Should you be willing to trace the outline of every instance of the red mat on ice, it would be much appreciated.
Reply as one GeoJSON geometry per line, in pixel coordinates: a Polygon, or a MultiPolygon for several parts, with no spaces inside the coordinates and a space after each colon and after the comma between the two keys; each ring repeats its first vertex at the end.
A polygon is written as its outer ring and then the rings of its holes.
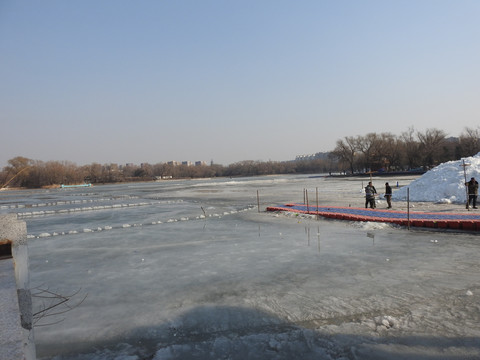
{"type": "Polygon", "coordinates": [[[410,226],[447,229],[476,231],[480,231],[480,214],[472,212],[470,213],[446,213],[410,212],[381,209],[367,209],[363,208],[322,206],[323,207],[309,206],[302,204],[292,203],[290,204],[267,207],[266,211],[285,211],[317,215],[324,217],[345,220],[360,221],[387,222],[407,226],[410,221],[410,226]]]}

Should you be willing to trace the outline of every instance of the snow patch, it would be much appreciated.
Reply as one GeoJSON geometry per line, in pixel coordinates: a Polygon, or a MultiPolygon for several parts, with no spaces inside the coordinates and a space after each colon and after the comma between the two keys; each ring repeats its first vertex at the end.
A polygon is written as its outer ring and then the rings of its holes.
{"type": "Polygon", "coordinates": [[[410,201],[422,201],[440,203],[444,204],[461,203],[466,202],[466,194],[465,177],[468,182],[473,176],[477,181],[480,176],[480,152],[477,155],[459,160],[443,163],[425,173],[419,178],[415,180],[408,185],[394,192],[392,198],[395,200],[407,200],[407,189],[409,189],[409,195],[410,201]],[[465,174],[463,164],[469,164],[465,168],[465,174]]]}

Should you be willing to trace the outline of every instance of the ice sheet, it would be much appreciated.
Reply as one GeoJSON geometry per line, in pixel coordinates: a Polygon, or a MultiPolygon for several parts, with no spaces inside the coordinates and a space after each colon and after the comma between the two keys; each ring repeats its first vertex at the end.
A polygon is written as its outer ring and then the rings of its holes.
{"type": "MultiPolygon", "coordinates": [[[[25,217],[29,234],[31,284],[67,295],[80,290],[77,299],[87,295],[84,302],[67,313],[41,319],[37,325],[60,322],[50,326],[38,326],[35,331],[39,359],[228,359],[347,359],[476,358],[480,356],[479,326],[480,274],[478,236],[443,232],[412,231],[384,224],[349,222],[319,219],[309,216],[269,213],[257,209],[257,190],[263,205],[302,200],[306,188],[313,194],[318,187],[321,197],[328,193],[360,195],[361,180],[312,178],[304,175],[256,178],[204,180],[96,187],[88,191],[33,191],[21,202],[25,204],[41,203],[39,210],[56,210],[52,213],[25,217]],[[57,212],[66,200],[82,201],[77,212],[57,212]],[[111,206],[105,209],[86,209],[92,202],[111,206]],[[50,203],[41,202],[47,195],[50,203]]],[[[41,308],[42,302],[34,299],[36,309],[41,308]]],[[[12,206],[17,202],[10,200],[3,206],[12,206]]],[[[30,209],[14,208],[18,212],[30,209]]]]}

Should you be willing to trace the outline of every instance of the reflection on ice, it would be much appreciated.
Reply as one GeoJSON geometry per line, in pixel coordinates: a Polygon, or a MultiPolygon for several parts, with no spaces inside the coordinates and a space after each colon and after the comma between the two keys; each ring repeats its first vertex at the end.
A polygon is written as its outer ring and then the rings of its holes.
{"type": "MultiPolygon", "coordinates": [[[[33,287],[43,285],[59,293],[72,293],[79,289],[88,296],[84,303],[66,314],[62,323],[36,329],[37,355],[42,359],[66,360],[97,359],[135,360],[146,359],[342,359],[479,358],[480,268],[478,260],[479,244],[475,235],[407,231],[384,223],[358,223],[319,219],[313,216],[257,212],[256,190],[268,205],[300,200],[304,188],[322,187],[322,191],[345,193],[352,190],[352,181],[301,177],[267,177],[250,179],[191,181],[95,187],[91,192],[34,192],[18,202],[46,204],[37,209],[55,211],[51,214],[25,218],[31,238],[29,244],[31,281],[33,287]],[[58,201],[96,200],[109,208],[62,213],[58,201]],[[146,204],[139,206],[112,207],[118,204],[146,204]],[[48,195],[48,201],[39,199],[48,195]]],[[[0,200],[2,210],[11,209],[17,202],[12,198],[0,200]]]]}

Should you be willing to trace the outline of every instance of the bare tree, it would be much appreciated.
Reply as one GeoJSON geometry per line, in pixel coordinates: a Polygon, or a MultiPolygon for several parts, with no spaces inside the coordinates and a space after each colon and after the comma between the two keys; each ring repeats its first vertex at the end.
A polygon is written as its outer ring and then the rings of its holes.
{"type": "Polygon", "coordinates": [[[357,140],[358,150],[363,154],[364,168],[370,171],[375,170],[383,166],[384,161],[382,161],[383,153],[384,151],[383,146],[384,144],[380,136],[375,133],[370,133],[362,137],[358,137],[357,140]]]}
{"type": "Polygon", "coordinates": [[[106,164],[102,166],[102,178],[104,182],[108,182],[111,183],[123,181],[124,177],[123,178],[123,173],[121,172],[119,167],[118,164],[114,163],[109,163],[111,164],[106,164]]]}
{"type": "Polygon", "coordinates": [[[440,161],[442,153],[442,146],[446,138],[446,134],[441,130],[433,128],[427,130],[423,133],[417,131],[417,137],[420,143],[419,145],[419,149],[422,162],[425,166],[430,166],[438,164],[440,161]]]}
{"type": "Polygon", "coordinates": [[[402,165],[402,160],[404,149],[403,142],[397,137],[390,133],[381,133],[379,142],[381,145],[378,150],[381,155],[381,159],[380,160],[387,171],[393,169],[398,170],[402,165]]]}
{"type": "Polygon", "coordinates": [[[98,183],[102,181],[102,166],[98,163],[93,163],[84,167],[84,171],[86,174],[86,179],[91,182],[94,183],[98,183]]]}
{"type": "Polygon", "coordinates": [[[357,144],[357,139],[353,137],[346,137],[343,139],[337,140],[335,149],[330,153],[341,161],[346,163],[350,168],[351,173],[354,174],[354,166],[358,147],[357,144]]]}
{"type": "Polygon", "coordinates": [[[463,157],[471,156],[475,155],[480,152],[480,126],[474,129],[466,127],[462,133],[459,138],[460,152],[460,156],[463,157]]]}
{"type": "Polygon", "coordinates": [[[136,169],[134,173],[134,176],[139,178],[146,179],[152,179],[154,175],[153,174],[153,166],[147,163],[142,163],[141,166],[136,169]]]}
{"type": "Polygon", "coordinates": [[[405,152],[406,161],[409,169],[417,168],[421,163],[419,157],[419,142],[416,140],[414,127],[412,126],[406,131],[402,133],[400,137],[402,141],[405,152]]]}
{"type": "Polygon", "coordinates": [[[9,185],[18,186],[25,186],[26,180],[28,176],[28,173],[31,169],[32,163],[33,165],[33,160],[24,157],[18,156],[8,161],[8,165],[4,169],[7,175],[5,176],[7,179],[5,183],[1,184],[1,188],[5,187],[9,185]]]}

